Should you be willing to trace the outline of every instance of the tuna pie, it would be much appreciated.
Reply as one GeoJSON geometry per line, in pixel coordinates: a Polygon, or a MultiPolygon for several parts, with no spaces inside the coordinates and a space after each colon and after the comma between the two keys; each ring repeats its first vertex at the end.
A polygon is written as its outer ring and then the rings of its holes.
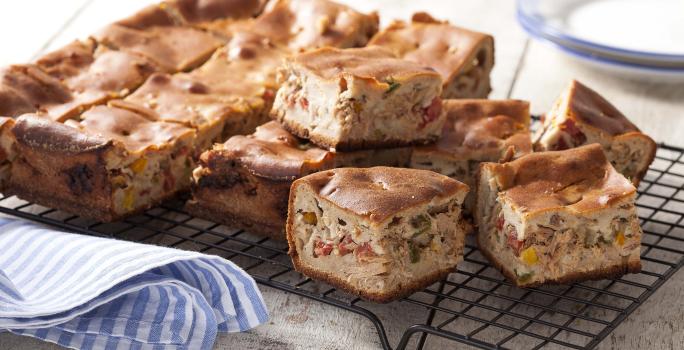
{"type": "Polygon", "coordinates": [[[494,40],[492,36],[458,27],[445,22],[438,21],[426,13],[415,13],[412,18],[412,22],[396,21],[373,37],[368,44],[381,46],[391,50],[400,57],[433,68],[442,75],[444,81],[442,94],[442,98],[486,98],[491,90],[490,79],[490,74],[494,64],[494,40]]]}
{"type": "Polygon", "coordinates": [[[190,173],[194,167],[191,155],[195,133],[193,129],[184,127],[179,124],[154,121],[128,110],[101,106],[97,106],[85,112],[80,121],[70,120],[64,124],[30,114],[18,118],[11,132],[16,139],[16,154],[11,166],[8,194],[15,194],[24,199],[100,221],[111,221],[151,207],[189,187],[190,183],[190,173]]]}
{"type": "Polygon", "coordinates": [[[366,167],[380,165],[406,166],[411,148],[394,148],[335,153],[319,148],[307,141],[296,137],[285,130],[277,122],[269,122],[257,128],[255,134],[244,136],[235,136],[201,155],[198,166],[193,173],[193,196],[185,207],[196,216],[278,239],[284,239],[284,231],[287,214],[287,202],[291,184],[296,179],[314,172],[345,166],[366,167]]]}
{"type": "MultiPolygon", "coordinates": [[[[507,161],[532,152],[532,147],[529,131],[530,118],[528,102],[519,100],[503,100],[469,99],[457,100],[444,100],[444,107],[447,117],[441,137],[435,144],[413,148],[410,167],[431,170],[453,178],[473,187],[476,182],[476,173],[481,162],[492,162],[507,161]]],[[[475,202],[475,195],[471,194],[465,199],[464,214],[470,215],[475,202]]]]}
{"type": "Polygon", "coordinates": [[[552,108],[543,119],[543,126],[535,137],[535,150],[561,150],[592,143],[597,143],[601,144],[609,160],[617,170],[637,185],[646,173],[655,156],[657,145],[650,137],[643,133],[609,102],[593,90],[577,81],[573,80],[557,100],[552,108]]]}
{"type": "Polygon", "coordinates": [[[533,153],[504,164],[487,163],[481,164],[477,190],[476,222],[479,230],[477,237],[480,251],[516,285],[526,287],[552,283],[570,283],[592,279],[613,278],[640,271],[640,242],[642,234],[635,207],[636,188],[628,180],[613,168],[598,143],[567,150],[533,153]]]}
{"type": "Polygon", "coordinates": [[[297,270],[313,278],[321,280],[365,299],[380,302],[392,301],[424,288],[449,274],[462,259],[465,233],[460,209],[469,187],[444,175],[423,170],[381,167],[367,168],[342,168],[316,173],[297,180],[293,183],[288,206],[287,236],[290,255],[297,270]]]}
{"type": "Polygon", "coordinates": [[[295,135],[309,139],[317,145],[339,151],[430,143],[440,136],[445,117],[441,102],[442,81],[439,73],[413,62],[396,58],[389,50],[378,47],[347,49],[337,49],[328,47],[306,52],[288,59],[282,70],[281,85],[275,99],[272,115],[295,135]]]}

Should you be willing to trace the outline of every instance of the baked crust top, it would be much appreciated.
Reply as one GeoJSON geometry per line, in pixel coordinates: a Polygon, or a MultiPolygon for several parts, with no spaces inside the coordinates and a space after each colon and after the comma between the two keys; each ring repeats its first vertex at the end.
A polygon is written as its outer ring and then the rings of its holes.
{"type": "Polygon", "coordinates": [[[166,3],[170,8],[170,10],[176,12],[185,23],[192,23],[192,24],[212,21],[217,20],[246,18],[254,16],[258,14],[263,10],[266,0],[171,0],[166,3]]]}
{"type": "Polygon", "coordinates": [[[152,59],[167,72],[183,71],[194,67],[209,56],[221,43],[218,39],[209,34],[194,28],[178,26],[154,26],[148,27],[143,30],[129,27],[115,23],[107,26],[94,36],[98,41],[116,49],[134,52],[152,59]]]}
{"type": "Polygon", "coordinates": [[[152,73],[159,70],[156,64],[145,57],[134,53],[122,51],[115,51],[102,46],[97,47],[93,40],[75,41],[60,49],[47,54],[39,59],[36,64],[50,75],[60,80],[71,90],[76,94],[83,94],[115,96],[128,94],[129,90],[138,87],[152,73]]]}
{"type": "Polygon", "coordinates": [[[575,212],[589,212],[606,208],[623,199],[635,194],[636,188],[623,176],[616,171],[607,159],[600,144],[591,144],[567,150],[533,153],[504,164],[488,163],[482,164],[492,172],[502,191],[500,195],[516,210],[526,215],[552,210],[565,209],[575,212]]]}
{"type": "Polygon", "coordinates": [[[116,100],[109,103],[114,106],[133,110],[150,118],[176,122],[198,127],[203,124],[221,120],[228,114],[232,112],[228,97],[223,98],[211,93],[211,88],[185,75],[154,74],[140,87],[123,101],[116,100]]]}
{"type": "Polygon", "coordinates": [[[0,68],[0,116],[10,116],[14,117],[26,113],[30,113],[38,111],[43,112],[53,106],[69,102],[73,99],[72,95],[60,81],[50,76],[34,65],[13,65],[0,68]]]}
{"type": "Polygon", "coordinates": [[[125,109],[103,106],[96,106],[82,114],[78,128],[90,134],[95,134],[102,138],[121,142],[129,152],[139,152],[149,148],[157,149],[166,147],[175,140],[193,134],[193,130],[176,123],[169,123],[151,120],[135,112],[125,109]]]}
{"type": "Polygon", "coordinates": [[[272,121],[257,127],[256,132],[250,135],[238,135],[232,137],[222,145],[216,146],[215,150],[219,150],[223,156],[235,159],[252,173],[258,176],[278,180],[291,180],[307,174],[315,170],[319,170],[332,160],[332,154],[292,135],[281,127],[278,123],[272,121]]]}
{"type": "Polygon", "coordinates": [[[446,199],[455,195],[469,190],[467,185],[443,175],[431,171],[414,169],[383,167],[373,167],[371,168],[339,168],[320,172],[312,174],[295,181],[292,187],[306,184],[313,189],[318,197],[325,199],[340,208],[351,212],[356,215],[364,217],[375,223],[382,223],[403,210],[418,206],[436,199],[446,199]]]}
{"type": "Polygon", "coordinates": [[[217,50],[209,60],[199,68],[192,71],[189,75],[211,87],[214,92],[245,97],[262,96],[267,88],[276,89],[276,72],[290,51],[273,43],[271,39],[252,31],[246,30],[235,31],[229,42],[223,47],[217,50]],[[225,77],[231,77],[228,81],[225,77]]]}
{"type": "Polygon", "coordinates": [[[494,41],[492,36],[482,33],[469,30],[452,25],[445,21],[441,22],[424,13],[415,13],[412,18],[412,22],[396,21],[391,24],[372,38],[368,45],[378,45],[389,49],[399,57],[433,68],[447,81],[462,72],[469,62],[477,58],[475,49],[482,45],[493,47],[494,41]]]}
{"type": "Polygon", "coordinates": [[[31,148],[49,152],[68,154],[74,154],[102,150],[113,143],[109,140],[99,135],[84,133],[78,129],[52,120],[40,115],[32,114],[26,114],[16,119],[14,127],[11,130],[15,138],[18,143],[31,148]]]}
{"type": "Polygon", "coordinates": [[[611,135],[617,135],[640,130],[631,122],[615,107],[609,102],[595,91],[576,80],[572,80],[566,91],[568,100],[567,110],[569,118],[574,119],[599,129],[611,135]]]}
{"type": "Polygon", "coordinates": [[[370,37],[377,32],[379,19],[376,13],[366,14],[361,13],[347,6],[330,1],[316,0],[274,0],[269,3],[263,13],[250,25],[254,30],[283,44],[296,51],[298,50],[324,46],[343,47],[364,46],[370,37]],[[355,43],[353,39],[359,39],[355,43]]]}
{"type": "Polygon", "coordinates": [[[462,156],[468,159],[473,153],[486,152],[501,152],[512,146],[516,153],[526,154],[532,152],[532,146],[529,131],[530,118],[529,109],[529,102],[520,100],[459,99],[443,100],[443,105],[447,115],[447,121],[444,126],[442,136],[435,144],[416,148],[418,151],[443,153],[453,157],[462,156]]]}
{"type": "Polygon", "coordinates": [[[372,47],[341,49],[326,47],[299,54],[289,59],[292,64],[305,70],[325,80],[336,80],[342,77],[354,77],[379,83],[386,84],[391,81],[398,82],[407,81],[418,76],[426,76],[441,80],[440,75],[432,69],[407,60],[398,59],[391,51],[380,47],[372,47]]]}

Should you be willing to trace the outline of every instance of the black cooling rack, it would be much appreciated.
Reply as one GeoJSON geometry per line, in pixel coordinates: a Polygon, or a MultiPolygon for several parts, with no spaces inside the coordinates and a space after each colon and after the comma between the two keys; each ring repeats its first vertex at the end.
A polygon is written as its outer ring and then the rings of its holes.
{"type": "Polygon", "coordinates": [[[176,200],[121,222],[104,224],[9,197],[0,198],[0,212],[91,235],[98,235],[200,251],[225,257],[240,265],[260,284],[316,300],[366,317],[377,329],[380,346],[391,349],[390,337],[397,349],[414,348],[443,348],[461,343],[477,348],[525,348],[530,349],[551,348],[592,349],[613,330],[684,264],[684,150],[660,144],[654,163],[639,187],[638,209],[643,229],[642,256],[643,272],[614,279],[532,289],[516,288],[504,279],[480,254],[471,242],[467,244],[463,263],[447,278],[401,301],[385,305],[369,303],[299,274],[292,268],[285,243],[264,238],[192,217],[182,210],[182,200],[176,200]],[[415,324],[397,325],[393,316],[411,314],[415,324]]]}

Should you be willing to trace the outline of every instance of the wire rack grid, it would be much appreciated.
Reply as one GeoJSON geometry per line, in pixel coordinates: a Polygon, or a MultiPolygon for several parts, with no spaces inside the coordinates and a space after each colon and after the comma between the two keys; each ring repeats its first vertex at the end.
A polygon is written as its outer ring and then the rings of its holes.
{"type": "Polygon", "coordinates": [[[391,350],[390,338],[394,338],[395,348],[444,348],[459,343],[475,348],[592,349],[650,296],[684,264],[684,150],[660,144],[654,162],[640,185],[637,201],[639,215],[644,233],[642,240],[642,272],[615,279],[529,289],[517,288],[503,278],[483,257],[472,242],[467,242],[463,263],[445,279],[403,300],[385,305],[373,304],[301,275],[294,270],[288,257],[286,244],[189,216],[182,208],[182,199],[175,200],[137,216],[115,223],[100,223],[10,197],[0,198],[0,212],[36,221],[71,231],[193,250],[219,255],[232,260],[248,272],[260,284],[322,302],[360,315],[368,319],[376,327],[380,347],[391,350]],[[404,325],[395,325],[396,313],[411,314],[415,322],[404,325]]]}

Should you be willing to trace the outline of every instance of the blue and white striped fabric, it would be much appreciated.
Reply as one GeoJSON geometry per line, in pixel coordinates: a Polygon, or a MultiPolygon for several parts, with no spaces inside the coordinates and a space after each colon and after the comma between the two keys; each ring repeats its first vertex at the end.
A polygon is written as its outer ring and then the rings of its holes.
{"type": "Polygon", "coordinates": [[[53,342],[66,347],[81,349],[211,349],[218,332],[235,332],[247,330],[267,321],[268,315],[262,296],[253,279],[231,262],[219,257],[192,252],[116,240],[60,232],[22,220],[0,219],[0,329],[53,342]]]}

